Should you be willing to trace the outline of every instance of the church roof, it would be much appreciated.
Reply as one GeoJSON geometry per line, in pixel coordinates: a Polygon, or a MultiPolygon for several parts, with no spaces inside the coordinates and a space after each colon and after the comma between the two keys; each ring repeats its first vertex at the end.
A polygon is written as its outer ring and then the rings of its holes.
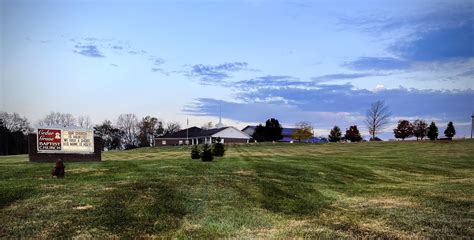
{"type": "Polygon", "coordinates": [[[229,127],[216,128],[212,129],[203,129],[196,127],[190,127],[187,132],[186,129],[170,134],[166,134],[158,138],[184,138],[189,137],[187,138],[202,137],[208,137],[213,135],[229,127]]]}

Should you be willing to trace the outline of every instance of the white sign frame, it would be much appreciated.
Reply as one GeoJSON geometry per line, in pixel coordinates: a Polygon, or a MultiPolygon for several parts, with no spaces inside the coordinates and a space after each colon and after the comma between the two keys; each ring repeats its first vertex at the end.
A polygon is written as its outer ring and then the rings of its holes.
{"type": "Polygon", "coordinates": [[[86,154],[91,154],[95,152],[94,131],[93,129],[81,128],[72,128],[50,127],[39,127],[35,130],[37,130],[37,153],[63,153],[86,154]],[[61,132],[61,150],[39,150],[39,129],[58,130],[61,132]],[[78,146],[77,148],[73,146],[68,146],[64,145],[67,139],[69,143],[70,139],[64,136],[70,134],[65,132],[85,132],[86,137],[84,138],[76,137],[72,139],[79,141],[87,141],[92,144],[89,146],[78,146]]]}

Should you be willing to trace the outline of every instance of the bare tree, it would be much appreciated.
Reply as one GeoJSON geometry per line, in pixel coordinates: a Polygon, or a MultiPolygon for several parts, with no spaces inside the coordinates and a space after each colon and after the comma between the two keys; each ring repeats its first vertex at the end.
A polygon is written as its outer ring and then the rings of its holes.
{"type": "Polygon", "coordinates": [[[12,132],[17,132],[19,131],[23,133],[23,134],[27,134],[31,132],[33,130],[32,129],[29,122],[26,118],[22,117],[17,113],[14,113],[10,114],[6,112],[0,112],[0,118],[3,122],[3,126],[12,132]]]}
{"type": "Polygon", "coordinates": [[[89,116],[81,116],[77,117],[77,122],[79,127],[84,128],[92,128],[92,124],[89,116]]]}
{"type": "Polygon", "coordinates": [[[75,120],[72,114],[66,113],[54,112],[49,113],[51,114],[46,115],[44,119],[39,120],[38,124],[41,126],[58,126],[67,127],[74,126],[76,121],[75,120]]]}
{"type": "Polygon", "coordinates": [[[165,130],[165,134],[171,134],[181,130],[181,125],[177,122],[170,122],[166,124],[168,125],[167,126],[165,130]]]}
{"type": "Polygon", "coordinates": [[[128,113],[130,114],[121,114],[118,118],[117,122],[117,126],[123,133],[124,134],[122,139],[125,146],[125,148],[129,148],[136,147],[138,144],[138,122],[137,118],[134,114],[128,113]]]}
{"type": "Polygon", "coordinates": [[[369,130],[369,134],[371,135],[373,140],[375,140],[375,135],[384,129],[389,122],[389,121],[391,114],[388,107],[385,105],[384,101],[377,101],[371,105],[371,108],[367,111],[366,116],[366,123],[369,130]]]}
{"type": "Polygon", "coordinates": [[[418,140],[420,137],[422,141],[423,139],[423,138],[427,136],[428,130],[428,125],[424,120],[418,119],[416,120],[415,120],[413,124],[414,128],[413,133],[414,135],[418,140]]]}
{"type": "Polygon", "coordinates": [[[206,129],[210,129],[214,128],[212,121],[209,121],[209,122],[205,124],[200,128],[204,129],[208,130],[206,129]]]}

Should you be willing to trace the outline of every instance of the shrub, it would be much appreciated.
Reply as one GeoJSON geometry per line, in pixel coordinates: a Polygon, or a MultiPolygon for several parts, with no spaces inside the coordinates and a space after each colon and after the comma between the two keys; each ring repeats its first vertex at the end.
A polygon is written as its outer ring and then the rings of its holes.
{"type": "Polygon", "coordinates": [[[204,161],[212,161],[213,159],[212,151],[209,145],[208,144],[204,144],[201,151],[201,160],[204,161]]]}
{"type": "Polygon", "coordinates": [[[129,150],[137,148],[137,146],[132,144],[126,144],[124,147],[125,150],[129,150]]]}
{"type": "Polygon", "coordinates": [[[225,148],[223,143],[222,145],[220,138],[218,138],[213,146],[212,153],[212,155],[216,157],[220,157],[224,156],[225,152],[225,148]]]}
{"type": "Polygon", "coordinates": [[[201,157],[200,152],[197,145],[195,145],[192,147],[191,154],[191,158],[194,159],[200,159],[201,157]]]}
{"type": "Polygon", "coordinates": [[[373,138],[370,138],[369,142],[370,141],[383,141],[383,140],[377,137],[373,138]]]}

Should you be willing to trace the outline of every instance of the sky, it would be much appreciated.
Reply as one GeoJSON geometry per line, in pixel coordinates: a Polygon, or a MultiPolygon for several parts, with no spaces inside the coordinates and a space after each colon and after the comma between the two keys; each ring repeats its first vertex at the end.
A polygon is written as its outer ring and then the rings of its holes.
{"type": "Polygon", "coordinates": [[[335,124],[344,129],[357,124],[364,138],[369,136],[364,124],[365,114],[372,102],[383,100],[393,113],[390,124],[380,136],[387,139],[393,137],[392,131],[399,119],[435,121],[442,131],[449,120],[454,122],[458,137],[470,136],[471,116],[474,110],[474,2],[457,0],[331,1],[268,1],[264,0],[220,1],[146,1],[142,0],[90,1],[0,0],[0,106],[3,111],[16,112],[28,118],[33,125],[51,111],[70,113],[76,116],[89,116],[95,124],[107,119],[115,121],[121,113],[134,113],[140,118],[150,114],[167,122],[176,120],[186,127],[186,118],[191,125],[200,126],[210,121],[216,124],[221,114],[224,124],[242,128],[247,125],[256,125],[274,116],[287,128],[305,120],[313,125],[316,135],[326,135],[335,124]]]}

